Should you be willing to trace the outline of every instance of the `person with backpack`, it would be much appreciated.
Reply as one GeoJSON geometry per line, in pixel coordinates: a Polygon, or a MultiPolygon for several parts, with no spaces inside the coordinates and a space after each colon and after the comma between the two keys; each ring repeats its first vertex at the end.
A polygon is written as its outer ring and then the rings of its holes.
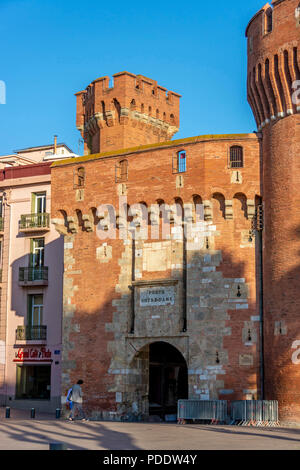
{"type": "Polygon", "coordinates": [[[70,388],[67,393],[66,401],[66,405],[67,409],[72,410],[72,388],[70,388]]]}
{"type": "Polygon", "coordinates": [[[71,412],[69,416],[69,420],[72,421],[76,418],[74,417],[79,415],[79,419],[85,421],[85,415],[83,411],[82,405],[83,401],[83,395],[82,391],[81,386],[84,382],[82,380],[78,380],[77,384],[73,385],[70,395],[68,392],[69,399],[72,403],[72,405],[71,412]]]}

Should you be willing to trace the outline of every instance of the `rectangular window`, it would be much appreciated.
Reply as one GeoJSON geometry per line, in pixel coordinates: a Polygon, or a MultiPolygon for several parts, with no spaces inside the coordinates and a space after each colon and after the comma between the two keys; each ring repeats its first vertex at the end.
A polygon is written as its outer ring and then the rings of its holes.
{"type": "Polygon", "coordinates": [[[42,214],[46,212],[46,192],[41,192],[43,193],[32,193],[32,213],[35,214],[42,214]]]}
{"type": "Polygon", "coordinates": [[[34,294],[32,295],[28,295],[28,306],[27,325],[30,326],[42,326],[43,322],[43,294],[34,294]]]}
{"type": "Polygon", "coordinates": [[[83,167],[79,167],[81,168],[74,169],[74,176],[73,174],[74,180],[74,189],[84,188],[85,184],[85,170],[83,167]]]}
{"type": "Polygon", "coordinates": [[[51,366],[47,365],[17,365],[16,395],[16,399],[37,399],[50,400],[51,378],[51,366]]]}
{"type": "Polygon", "coordinates": [[[184,151],[180,151],[173,156],[173,173],[182,173],[186,172],[186,152],[184,151]]]}
{"type": "Polygon", "coordinates": [[[244,166],[244,158],[243,147],[239,146],[232,146],[230,149],[230,168],[243,168],[244,166]]]}
{"type": "Polygon", "coordinates": [[[128,162],[127,160],[123,160],[123,161],[117,163],[115,167],[115,180],[117,183],[126,182],[127,182],[128,178],[128,162]]]}
{"type": "Polygon", "coordinates": [[[45,242],[44,238],[38,238],[34,239],[31,239],[30,242],[31,246],[30,261],[30,266],[28,267],[43,267],[44,265],[44,260],[45,242]]]}

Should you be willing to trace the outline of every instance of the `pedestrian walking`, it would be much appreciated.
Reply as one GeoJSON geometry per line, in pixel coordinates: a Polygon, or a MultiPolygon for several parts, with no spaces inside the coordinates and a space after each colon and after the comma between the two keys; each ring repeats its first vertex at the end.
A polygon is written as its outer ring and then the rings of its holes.
{"type": "Polygon", "coordinates": [[[71,412],[69,416],[69,420],[73,421],[75,418],[80,419],[84,421],[86,420],[85,415],[85,414],[82,407],[83,401],[83,395],[81,386],[84,382],[82,380],[78,380],[77,384],[73,385],[71,390],[71,394],[69,398],[71,400],[72,404],[71,412]]]}

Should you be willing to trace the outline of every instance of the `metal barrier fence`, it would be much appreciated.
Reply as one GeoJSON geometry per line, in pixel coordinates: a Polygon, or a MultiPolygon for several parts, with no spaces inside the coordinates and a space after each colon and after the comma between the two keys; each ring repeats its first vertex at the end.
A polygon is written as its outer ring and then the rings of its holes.
{"type": "Polygon", "coordinates": [[[278,401],[268,401],[258,400],[256,401],[233,401],[231,404],[231,424],[235,425],[246,426],[262,426],[273,427],[279,425],[278,410],[278,401]]]}
{"type": "Polygon", "coordinates": [[[213,424],[221,423],[225,423],[227,418],[227,401],[215,400],[217,401],[187,400],[178,400],[178,413],[177,418],[179,424],[184,424],[185,420],[202,420],[209,421],[213,424]]]}

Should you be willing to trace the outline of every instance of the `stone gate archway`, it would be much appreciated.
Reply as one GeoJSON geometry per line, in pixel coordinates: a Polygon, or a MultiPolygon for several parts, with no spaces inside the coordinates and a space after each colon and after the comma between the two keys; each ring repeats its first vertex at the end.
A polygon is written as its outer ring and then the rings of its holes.
{"type": "Polygon", "coordinates": [[[147,345],[140,350],[135,356],[133,360],[132,366],[135,373],[135,389],[133,401],[133,409],[140,412],[145,415],[151,416],[156,415],[163,419],[168,415],[176,415],[177,411],[177,403],[179,399],[184,399],[188,398],[188,367],[185,359],[180,351],[169,343],[162,341],[158,341],[147,345]]]}

